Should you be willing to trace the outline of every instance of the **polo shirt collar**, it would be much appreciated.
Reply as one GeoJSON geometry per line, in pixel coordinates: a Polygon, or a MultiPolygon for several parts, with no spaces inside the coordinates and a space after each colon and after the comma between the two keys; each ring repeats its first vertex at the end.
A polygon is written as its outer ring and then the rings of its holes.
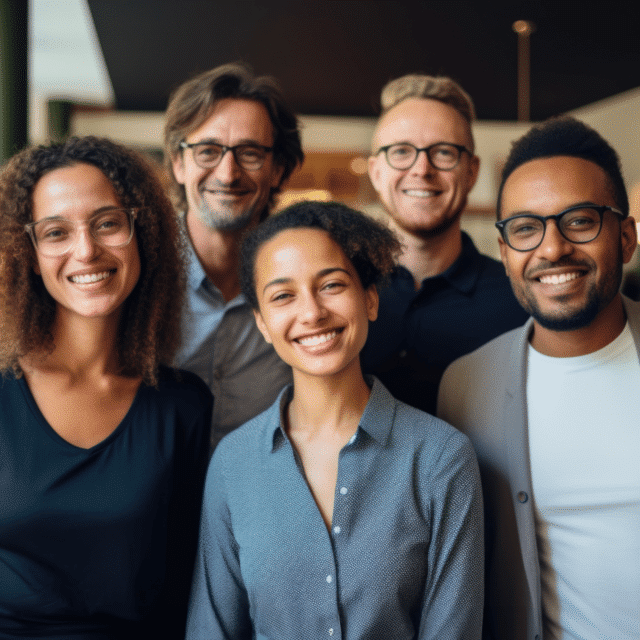
{"type": "Polygon", "coordinates": [[[461,292],[467,294],[471,292],[475,286],[477,281],[480,276],[481,266],[479,259],[480,255],[471,239],[466,233],[462,232],[462,250],[460,255],[454,263],[444,272],[440,276],[446,279],[450,284],[461,292]]]}

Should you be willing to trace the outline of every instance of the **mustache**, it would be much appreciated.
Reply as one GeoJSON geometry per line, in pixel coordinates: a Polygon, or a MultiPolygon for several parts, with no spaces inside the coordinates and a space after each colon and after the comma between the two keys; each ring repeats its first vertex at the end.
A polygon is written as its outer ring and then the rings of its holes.
{"type": "Polygon", "coordinates": [[[554,262],[544,260],[538,263],[533,267],[527,270],[524,277],[535,279],[545,272],[549,270],[563,268],[576,268],[582,270],[590,270],[593,265],[589,261],[563,258],[561,260],[554,262]]]}

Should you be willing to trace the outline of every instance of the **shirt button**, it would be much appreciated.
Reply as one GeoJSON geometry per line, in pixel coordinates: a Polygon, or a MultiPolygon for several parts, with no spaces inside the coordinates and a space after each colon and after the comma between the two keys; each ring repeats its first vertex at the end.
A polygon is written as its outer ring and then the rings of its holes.
{"type": "Polygon", "coordinates": [[[327,583],[331,583],[332,581],[332,576],[330,575],[329,574],[326,578],[327,583]]]}
{"type": "Polygon", "coordinates": [[[347,487],[344,487],[344,486],[340,488],[340,491],[341,495],[345,495],[349,492],[348,491],[347,487]]]}
{"type": "Polygon", "coordinates": [[[407,351],[405,350],[401,350],[398,355],[401,358],[405,358],[407,355],[407,351]]]}
{"type": "Polygon", "coordinates": [[[353,444],[355,442],[356,438],[356,434],[354,434],[350,439],[348,443],[349,444],[353,444]]]}
{"type": "Polygon", "coordinates": [[[528,496],[526,492],[522,491],[521,491],[517,493],[517,498],[520,503],[526,503],[528,500],[528,496]]]}
{"type": "Polygon", "coordinates": [[[339,526],[335,526],[333,529],[333,530],[335,534],[339,534],[341,531],[341,527],[339,526]]]}
{"type": "Polygon", "coordinates": [[[329,635],[332,636],[334,631],[333,628],[330,628],[329,631],[329,635]]]}

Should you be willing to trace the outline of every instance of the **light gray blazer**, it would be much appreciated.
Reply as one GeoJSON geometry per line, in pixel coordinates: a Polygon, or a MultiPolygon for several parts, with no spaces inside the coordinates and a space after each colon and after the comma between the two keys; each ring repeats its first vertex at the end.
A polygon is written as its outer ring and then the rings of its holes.
{"type": "MultiPolygon", "coordinates": [[[[473,352],[453,362],[445,372],[439,389],[438,416],[470,436],[479,461],[484,494],[486,536],[486,568],[484,637],[499,640],[540,640],[542,636],[542,621],[540,575],[536,541],[527,426],[526,383],[526,370],[528,339],[532,326],[532,318],[524,326],[502,335],[473,352]]],[[[632,334],[640,357],[640,303],[622,297],[632,334]]]]}

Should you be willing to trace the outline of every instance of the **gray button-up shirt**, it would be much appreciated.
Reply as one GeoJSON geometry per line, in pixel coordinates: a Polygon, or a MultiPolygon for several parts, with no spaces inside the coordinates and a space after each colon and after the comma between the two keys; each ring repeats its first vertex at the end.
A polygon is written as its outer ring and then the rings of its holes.
{"type": "Polygon", "coordinates": [[[302,466],[282,427],[281,412],[290,398],[290,387],[270,409],[226,438],[217,449],[209,469],[203,506],[200,540],[187,633],[188,640],[211,638],[291,640],[328,638],[349,640],[480,639],[483,602],[483,527],[480,482],[475,456],[467,438],[444,422],[397,401],[375,379],[371,395],[355,436],[340,452],[331,532],[327,529],[306,482],[302,466]]]}
{"type": "Polygon", "coordinates": [[[250,306],[241,294],[227,303],[221,293],[207,277],[191,245],[190,250],[187,290],[187,301],[182,320],[182,345],[175,362],[176,366],[191,371],[201,377],[210,388],[214,396],[211,442],[214,448],[223,436],[260,413],[270,406],[284,386],[291,381],[290,367],[283,362],[259,332],[250,306]]]}

